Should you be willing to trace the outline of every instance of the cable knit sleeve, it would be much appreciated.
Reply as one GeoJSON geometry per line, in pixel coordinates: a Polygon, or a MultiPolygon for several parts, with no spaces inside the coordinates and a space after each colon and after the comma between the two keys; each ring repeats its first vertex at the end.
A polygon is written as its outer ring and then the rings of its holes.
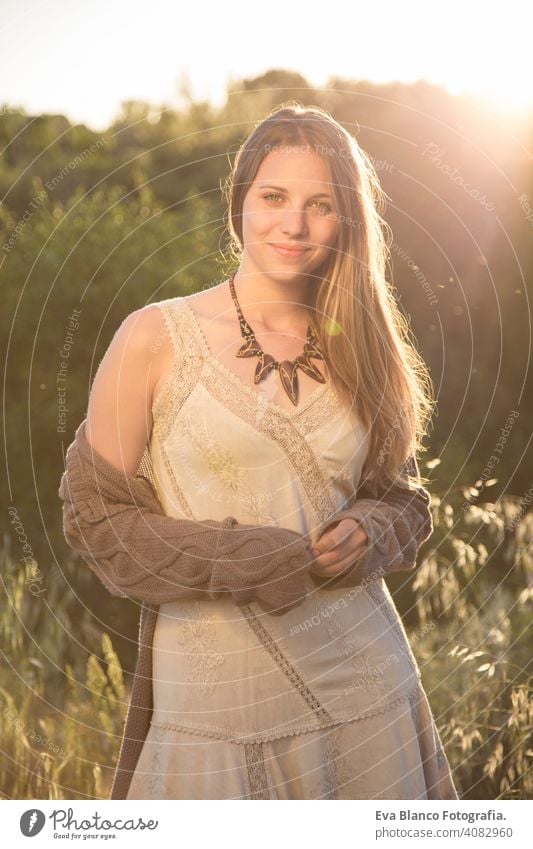
{"type": "Polygon", "coordinates": [[[132,598],[151,603],[170,602],[183,597],[214,598],[228,591],[237,604],[256,600],[270,613],[281,613],[300,603],[309,589],[305,577],[311,565],[310,541],[307,537],[284,527],[240,525],[234,517],[228,515],[223,521],[178,519],[165,514],[154,489],[144,477],[127,475],[119,471],[94,450],[85,436],[85,419],[76,432],[75,439],[67,450],[65,467],[58,493],[63,502],[63,533],[70,548],[82,557],[112,595],[132,598]]]}
{"type": "MultiPolygon", "coordinates": [[[[337,586],[349,586],[396,571],[414,569],[419,548],[430,536],[433,531],[433,524],[429,492],[422,486],[410,489],[396,483],[384,484],[370,480],[362,485],[352,506],[336,513],[319,527],[318,537],[333,524],[344,518],[354,518],[360,523],[368,537],[368,546],[363,555],[345,571],[335,578],[322,578],[312,575],[314,582],[319,585],[337,586]]],[[[411,455],[403,468],[408,475],[418,477],[419,471],[415,456],[411,455]]]]}

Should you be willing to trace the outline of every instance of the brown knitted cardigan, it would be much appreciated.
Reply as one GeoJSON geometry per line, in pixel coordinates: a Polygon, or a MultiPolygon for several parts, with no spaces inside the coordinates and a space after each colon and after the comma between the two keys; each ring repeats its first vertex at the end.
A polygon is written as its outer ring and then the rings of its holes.
{"type": "MultiPolygon", "coordinates": [[[[418,549],[433,531],[429,494],[422,486],[410,489],[393,482],[388,487],[368,480],[357,493],[363,495],[346,508],[338,511],[319,527],[317,537],[341,518],[355,518],[363,527],[370,541],[364,554],[337,578],[323,578],[312,574],[311,538],[283,527],[243,525],[230,515],[222,521],[177,519],[164,513],[154,485],[148,447],[135,477],[118,470],[96,452],[87,439],[83,419],[68,450],[58,493],[63,502],[63,531],[70,548],[82,557],[111,594],[142,601],[139,629],[139,649],[121,745],[110,798],[124,800],[152,719],[152,642],[159,604],[185,597],[216,598],[228,591],[236,605],[256,600],[264,610],[276,616],[301,603],[309,590],[308,574],[320,588],[357,585],[365,578],[414,568],[418,549]]],[[[416,459],[412,455],[404,468],[411,476],[419,477],[416,459]]]]}

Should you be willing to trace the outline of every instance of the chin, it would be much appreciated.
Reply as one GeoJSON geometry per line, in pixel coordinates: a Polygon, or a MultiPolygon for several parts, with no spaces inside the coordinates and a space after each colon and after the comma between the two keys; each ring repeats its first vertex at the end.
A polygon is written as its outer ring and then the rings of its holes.
{"type": "Polygon", "coordinates": [[[313,274],[317,269],[321,267],[322,262],[310,262],[309,258],[300,262],[296,261],[290,259],[286,261],[282,258],[277,262],[270,257],[267,261],[257,264],[258,269],[260,268],[264,274],[272,277],[281,276],[284,278],[290,277],[297,278],[303,275],[313,274]]]}
{"type": "Polygon", "coordinates": [[[274,280],[289,282],[292,281],[301,280],[301,278],[306,276],[310,273],[309,269],[274,268],[271,267],[264,270],[265,275],[274,280]]]}

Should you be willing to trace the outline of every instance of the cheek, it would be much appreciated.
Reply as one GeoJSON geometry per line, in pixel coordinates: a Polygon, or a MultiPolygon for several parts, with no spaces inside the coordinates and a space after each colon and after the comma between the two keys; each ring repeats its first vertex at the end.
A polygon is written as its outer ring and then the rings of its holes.
{"type": "Polygon", "coordinates": [[[329,220],[327,219],[321,220],[317,223],[316,234],[316,240],[325,245],[330,246],[336,243],[338,232],[338,226],[337,222],[329,220]]]}
{"type": "Polygon", "coordinates": [[[268,232],[275,224],[275,216],[269,211],[249,208],[246,212],[243,208],[243,233],[257,233],[268,232]]]}

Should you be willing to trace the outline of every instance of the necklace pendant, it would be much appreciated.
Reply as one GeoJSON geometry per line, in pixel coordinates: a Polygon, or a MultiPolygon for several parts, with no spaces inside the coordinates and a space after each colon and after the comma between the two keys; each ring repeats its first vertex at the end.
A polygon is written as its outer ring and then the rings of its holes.
{"type": "Polygon", "coordinates": [[[282,385],[286,393],[294,405],[296,406],[298,402],[298,387],[297,363],[286,360],[279,363],[279,374],[282,385]]]}
{"type": "Polygon", "coordinates": [[[320,383],[324,383],[327,381],[315,365],[308,360],[306,355],[301,355],[296,358],[295,363],[297,363],[303,372],[320,383]]]}
{"type": "Polygon", "coordinates": [[[276,368],[276,361],[271,355],[263,353],[256,367],[254,378],[256,384],[263,380],[271,370],[276,368]]]}
{"type": "Polygon", "coordinates": [[[254,336],[250,336],[252,337],[248,337],[244,345],[237,351],[236,356],[239,357],[250,357],[262,354],[262,350],[254,336]]]}
{"type": "Polygon", "coordinates": [[[308,339],[304,345],[304,353],[307,357],[311,357],[323,360],[324,358],[321,351],[313,341],[308,339]]]}

